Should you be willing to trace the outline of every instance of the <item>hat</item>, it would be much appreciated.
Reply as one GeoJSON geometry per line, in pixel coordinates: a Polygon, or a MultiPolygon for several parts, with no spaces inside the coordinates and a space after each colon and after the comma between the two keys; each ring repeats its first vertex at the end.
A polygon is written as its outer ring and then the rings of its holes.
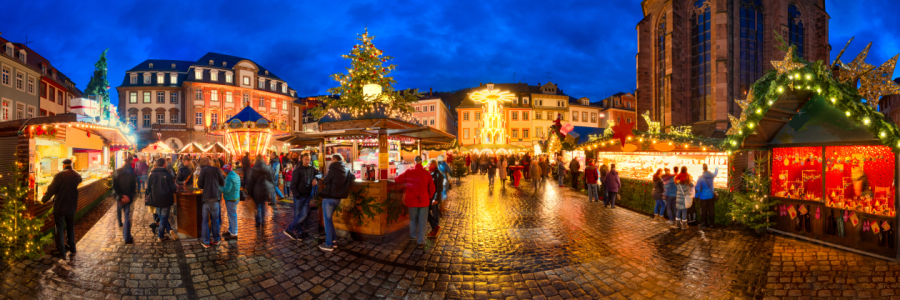
{"type": "Polygon", "coordinates": [[[70,165],[72,164],[72,160],[70,159],[66,159],[62,161],[62,164],[66,165],[70,165]]]}
{"type": "Polygon", "coordinates": [[[233,169],[232,168],[231,164],[226,164],[222,169],[227,172],[229,172],[233,169]]]}

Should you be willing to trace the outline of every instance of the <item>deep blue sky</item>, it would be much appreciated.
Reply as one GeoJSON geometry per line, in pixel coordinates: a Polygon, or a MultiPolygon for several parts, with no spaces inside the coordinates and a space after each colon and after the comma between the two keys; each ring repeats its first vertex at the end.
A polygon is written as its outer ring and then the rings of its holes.
{"type": "MultiPolygon", "coordinates": [[[[16,1],[5,4],[0,12],[0,31],[3,37],[14,42],[24,42],[26,34],[33,48],[84,89],[93,71],[93,66],[102,50],[109,48],[109,77],[112,88],[121,84],[125,71],[146,59],[174,59],[195,61],[209,51],[250,58],[284,79],[302,96],[322,94],[335,84],[327,75],[343,71],[350,63],[341,58],[356,42],[355,37],[367,24],[378,48],[395,57],[397,88],[451,90],[474,86],[481,82],[506,82],[519,81],[535,84],[547,82],[547,76],[569,95],[599,100],[620,91],[627,92],[635,89],[636,24],[642,17],[639,1],[420,1],[416,4],[384,6],[387,1],[81,1],[16,1]]],[[[900,0],[828,0],[826,6],[830,16],[830,39],[834,57],[852,35],[857,37],[843,59],[848,62],[870,41],[875,42],[866,62],[879,65],[900,51],[900,26],[896,26],[896,12],[900,10],[900,0]]]]}

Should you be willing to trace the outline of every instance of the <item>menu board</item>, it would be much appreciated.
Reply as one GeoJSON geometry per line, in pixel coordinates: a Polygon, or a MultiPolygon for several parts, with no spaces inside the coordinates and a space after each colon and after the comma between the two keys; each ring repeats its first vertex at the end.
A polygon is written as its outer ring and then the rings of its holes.
{"type": "Polygon", "coordinates": [[[617,152],[598,152],[597,160],[602,164],[615,164],[620,177],[647,180],[651,180],[657,169],[679,167],[679,171],[682,166],[687,167],[688,172],[694,179],[703,174],[702,165],[707,164],[710,172],[715,174],[714,181],[714,188],[727,188],[728,168],[728,157],[723,153],[682,153],[634,152],[627,153],[617,152]]]}
{"type": "Polygon", "coordinates": [[[774,148],[772,156],[772,169],[771,192],[773,196],[785,198],[817,201],[821,201],[822,197],[822,147],[789,147],[787,148],[774,148]]]}
{"type": "Polygon", "coordinates": [[[825,181],[827,195],[826,200],[826,206],[851,210],[878,215],[895,216],[894,200],[895,186],[894,187],[895,158],[893,153],[889,147],[880,146],[833,146],[825,147],[825,162],[826,166],[825,181]]]}

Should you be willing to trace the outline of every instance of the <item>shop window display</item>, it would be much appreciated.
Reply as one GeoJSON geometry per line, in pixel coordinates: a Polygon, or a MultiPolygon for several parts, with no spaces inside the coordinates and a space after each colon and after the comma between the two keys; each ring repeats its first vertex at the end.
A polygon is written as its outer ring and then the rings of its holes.
{"type": "Polygon", "coordinates": [[[774,148],[773,151],[771,191],[772,195],[776,197],[816,201],[821,201],[822,197],[822,147],[791,147],[787,148],[774,148]]]}
{"type": "Polygon", "coordinates": [[[826,206],[851,210],[878,215],[895,216],[894,201],[894,186],[895,158],[890,148],[885,146],[825,146],[826,165],[825,182],[827,195],[826,200],[826,206]]]}
{"type": "Polygon", "coordinates": [[[597,156],[599,161],[608,165],[612,163],[616,164],[620,177],[644,180],[652,180],[652,175],[660,168],[669,168],[686,166],[690,175],[696,180],[703,172],[702,164],[707,164],[709,172],[715,172],[718,167],[718,172],[714,180],[714,188],[727,188],[728,168],[728,156],[723,153],[676,153],[636,152],[627,153],[619,152],[599,152],[597,156]]]}

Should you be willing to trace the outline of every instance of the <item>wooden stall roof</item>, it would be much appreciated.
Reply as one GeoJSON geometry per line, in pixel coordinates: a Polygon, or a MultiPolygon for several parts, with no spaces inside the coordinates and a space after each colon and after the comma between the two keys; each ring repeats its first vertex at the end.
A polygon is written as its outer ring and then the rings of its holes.
{"type": "Polygon", "coordinates": [[[396,119],[355,119],[357,120],[336,121],[320,124],[321,132],[309,133],[299,133],[289,136],[276,139],[276,140],[294,145],[316,145],[323,139],[335,137],[368,135],[373,137],[379,134],[385,134],[410,138],[419,139],[423,145],[444,144],[452,143],[456,136],[435,128],[416,124],[396,119]]]}
{"type": "Polygon", "coordinates": [[[804,104],[814,95],[812,91],[796,90],[787,91],[770,107],[752,133],[745,138],[743,142],[742,148],[753,149],[767,147],[782,129],[797,113],[804,104]]]}

